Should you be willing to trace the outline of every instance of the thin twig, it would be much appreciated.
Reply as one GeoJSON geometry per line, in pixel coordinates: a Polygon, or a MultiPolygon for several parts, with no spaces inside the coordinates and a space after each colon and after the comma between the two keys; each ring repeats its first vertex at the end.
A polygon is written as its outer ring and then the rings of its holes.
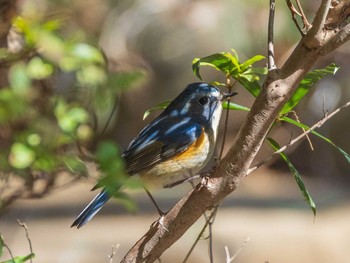
{"type": "Polygon", "coordinates": [[[119,96],[117,95],[116,95],[114,103],[112,109],[106,122],[100,134],[101,137],[106,131],[109,125],[116,110],[118,105],[119,100],[119,96]]]}
{"type": "Polygon", "coordinates": [[[108,255],[109,261],[109,263],[113,263],[114,256],[116,255],[116,251],[119,247],[120,244],[116,244],[118,245],[114,245],[113,244],[111,253],[112,254],[108,255]]]}
{"type": "Polygon", "coordinates": [[[231,258],[229,251],[229,250],[227,246],[225,246],[226,259],[226,263],[230,263],[234,261],[235,259],[241,252],[248,243],[250,240],[250,239],[248,236],[244,241],[242,245],[231,258]]]}
{"type": "Polygon", "coordinates": [[[301,18],[303,22],[304,29],[306,29],[306,31],[312,27],[312,26],[307,19],[305,14],[303,10],[299,0],[296,0],[297,5],[300,13],[301,18]]]}
{"type": "Polygon", "coordinates": [[[213,255],[213,235],[212,228],[215,221],[216,216],[219,208],[220,206],[220,204],[218,204],[211,213],[210,217],[206,219],[209,223],[208,225],[209,229],[209,249],[210,263],[212,263],[214,262],[213,255]]]}
{"type": "MultiPolygon", "coordinates": [[[[30,252],[30,254],[33,254],[33,251],[31,239],[30,240],[28,229],[25,223],[22,223],[18,218],[17,221],[19,225],[20,226],[25,230],[26,238],[29,244],[30,252]]],[[[30,257],[30,263],[32,263],[32,257],[30,257]]]]}
{"type": "Polygon", "coordinates": [[[298,12],[294,6],[291,2],[290,0],[286,0],[288,8],[290,9],[292,17],[292,19],[301,35],[303,37],[305,34],[299,24],[296,18],[296,15],[301,16],[302,16],[302,14],[298,12]]]}
{"type": "MultiPolygon", "coordinates": [[[[221,160],[223,154],[224,148],[226,142],[227,130],[228,125],[229,113],[230,111],[228,106],[227,108],[225,118],[224,130],[223,134],[223,138],[219,155],[218,161],[221,160]]],[[[227,77],[226,82],[226,86],[230,94],[232,92],[232,88],[234,87],[237,82],[237,80],[236,78],[233,84],[231,84],[231,81],[229,77],[227,77]]],[[[227,100],[228,105],[229,105],[231,97],[228,97],[227,100]]]]}
{"type": "Polygon", "coordinates": [[[236,252],[230,259],[231,261],[230,262],[234,261],[237,257],[247,245],[249,243],[250,239],[250,237],[247,237],[244,241],[240,248],[236,251],[236,252]]]}
{"type": "Polygon", "coordinates": [[[274,44],[273,40],[274,30],[274,26],[275,6],[275,0],[270,0],[269,18],[268,23],[268,69],[269,71],[273,70],[277,68],[275,63],[274,54],[274,44]]]}
{"type": "MultiPolygon", "coordinates": [[[[307,139],[311,150],[314,151],[314,148],[311,140],[309,136],[310,135],[306,135],[306,137],[307,139]]],[[[291,111],[291,112],[294,116],[297,122],[300,123],[301,123],[297,114],[295,111],[291,111]]],[[[300,128],[304,131],[302,132],[306,132],[307,131],[303,128],[300,128]]]]}
{"type": "Polygon", "coordinates": [[[5,242],[2,235],[0,235],[0,238],[2,241],[3,248],[4,246],[8,251],[13,262],[15,262],[14,257],[11,250],[7,244],[5,242]]]}
{"type": "Polygon", "coordinates": [[[306,136],[315,129],[320,127],[326,122],[342,110],[349,106],[350,106],[350,101],[349,101],[342,106],[338,108],[331,113],[326,116],[307,130],[292,140],[286,145],[282,147],[271,155],[258,163],[257,165],[253,167],[248,170],[247,175],[251,173],[261,166],[263,165],[274,158],[274,156],[284,151],[291,146],[306,136]]]}
{"type": "Polygon", "coordinates": [[[209,217],[210,218],[207,218],[205,223],[202,229],[197,237],[195,241],[192,245],[189,251],[186,255],[184,261],[183,259],[183,263],[186,263],[192,253],[198,242],[203,235],[204,232],[211,220],[215,215],[214,211],[217,210],[217,207],[215,207],[214,210],[209,217]]]}

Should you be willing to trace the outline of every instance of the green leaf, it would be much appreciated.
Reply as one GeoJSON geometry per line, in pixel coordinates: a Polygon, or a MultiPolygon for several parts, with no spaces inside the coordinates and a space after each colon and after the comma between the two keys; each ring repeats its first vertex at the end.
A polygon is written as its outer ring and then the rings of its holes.
{"type": "Polygon", "coordinates": [[[241,65],[241,70],[244,72],[245,71],[255,63],[263,59],[265,59],[265,57],[261,55],[256,55],[251,58],[247,60],[243,63],[241,65]]]}
{"type": "Polygon", "coordinates": [[[9,79],[10,85],[15,94],[16,94],[23,97],[27,96],[30,90],[31,81],[27,73],[26,67],[24,63],[23,62],[19,62],[19,63],[13,65],[10,69],[9,75],[9,79]]]}
{"type": "MultiPolygon", "coordinates": [[[[312,198],[304,184],[300,174],[291,162],[289,158],[282,152],[280,153],[279,153],[282,159],[287,163],[290,170],[294,178],[297,183],[299,188],[305,199],[305,200],[309,205],[315,217],[316,215],[316,206],[312,198]]],[[[278,150],[281,148],[279,144],[274,140],[271,138],[267,138],[268,141],[274,150],[278,150]]]]}
{"type": "Polygon", "coordinates": [[[27,66],[27,70],[28,76],[34,79],[38,79],[38,80],[46,78],[52,75],[54,70],[52,65],[48,63],[46,63],[39,57],[33,57],[35,58],[31,59],[27,66]]]}
{"type": "MultiPolygon", "coordinates": [[[[328,138],[313,130],[312,129],[311,133],[325,141],[330,144],[338,150],[346,159],[350,164],[350,155],[328,138]]],[[[292,119],[285,116],[282,117],[278,119],[287,122],[303,129],[308,130],[310,127],[304,124],[298,122],[292,119]]]]}
{"type": "Polygon", "coordinates": [[[125,181],[129,178],[126,173],[124,167],[124,162],[120,156],[120,152],[118,147],[112,142],[105,141],[99,144],[97,148],[96,156],[97,162],[101,171],[103,175],[101,179],[99,179],[98,183],[98,187],[104,187],[107,191],[113,195],[119,190],[121,186],[125,184],[125,181]]]}
{"type": "Polygon", "coordinates": [[[61,27],[62,23],[62,21],[57,19],[53,19],[55,20],[50,20],[46,22],[42,25],[43,27],[43,29],[50,31],[55,31],[61,27]]]}
{"type": "Polygon", "coordinates": [[[149,109],[145,112],[143,116],[143,120],[145,120],[148,116],[151,113],[157,110],[162,110],[166,108],[171,102],[172,101],[168,101],[161,103],[149,109]]]}
{"type": "Polygon", "coordinates": [[[235,57],[232,54],[223,52],[221,53],[217,53],[201,58],[195,58],[192,62],[192,67],[193,71],[198,78],[202,80],[202,78],[199,72],[201,66],[209,66],[214,68],[217,70],[222,72],[227,76],[234,68],[239,67],[239,63],[235,57]]]}
{"type": "Polygon", "coordinates": [[[250,111],[250,108],[237,104],[230,102],[225,101],[222,103],[222,107],[225,109],[229,108],[231,110],[237,110],[246,111],[250,111]]]}
{"type": "Polygon", "coordinates": [[[331,64],[326,67],[327,68],[312,70],[314,71],[309,72],[301,82],[291,98],[289,100],[284,106],[280,113],[281,114],[285,114],[287,113],[295,107],[305,95],[309,92],[311,87],[321,79],[326,76],[329,75],[335,75],[337,71],[339,68],[336,64],[331,64]]]}
{"type": "Polygon", "coordinates": [[[238,80],[239,83],[245,88],[255,97],[257,97],[260,92],[261,88],[261,87],[258,81],[256,80],[251,80],[245,75],[239,75],[241,76],[238,80]]]}
{"type": "Polygon", "coordinates": [[[85,86],[91,86],[104,85],[107,80],[107,75],[104,68],[101,67],[93,64],[87,66],[85,66],[80,69],[77,73],[77,79],[79,83],[85,86]]]}
{"type": "Polygon", "coordinates": [[[40,52],[42,56],[50,61],[55,62],[56,64],[60,62],[64,56],[65,52],[65,44],[64,40],[59,37],[59,36],[52,33],[52,32],[41,30],[39,29],[37,33],[37,39],[33,40],[36,41],[36,46],[40,52]]]}
{"type": "Polygon", "coordinates": [[[11,148],[11,151],[9,157],[9,161],[12,166],[18,169],[24,169],[28,167],[32,164],[35,159],[36,155],[34,151],[25,145],[21,143],[14,143],[11,148]]]}
{"type": "Polygon", "coordinates": [[[78,125],[83,124],[88,122],[89,118],[89,116],[85,109],[81,107],[77,106],[72,106],[66,103],[63,99],[59,99],[54,110],[56,116],[60,127],[63,131],[70,133],[75,131],[77,129],[78,125]]]}
{"type": "Polygon", "coordinates": [[[243,74],[246,75],[257,75],[255,74],[265,75],[269,72],[268,71],[267,67],[252,67],[245,70],[243,74]]]}
{"type": "Polygon", "coordinates": [[[29,134],[27,137],[27,140],[28,144],[32,146],[36,146],[40,144],[41,142],[41,137],[40,135],[36,133],[31,133],[33,134],[29,134]]]}
{"type": "Polygon", "coordinates": [[[97,63],[103,65],[104,65],[104,58],[101,52],[96,48],[92,46],[85,43],[76,43],[78,44],[74,45],[70,51],[71,55],[83,61],[93,63],[97,63]]]}
{"type": "Polygon", "coordinates": [[[12,259],[0,262],[1,263],[23,263],[29,261],[29,260],[34,258],[35,256],[35,254],[33,253],[30,254],[25,256],[19,256],[15,257],[12,259]]]}
{"type": "Polygon", "coordinates": [[[64,164],[72,173],[77,174],[84,174],[87,172],[87,168],[84,162],[79,158],[75,156],[64,156],[62,159],[62,160],[64,164]]]}

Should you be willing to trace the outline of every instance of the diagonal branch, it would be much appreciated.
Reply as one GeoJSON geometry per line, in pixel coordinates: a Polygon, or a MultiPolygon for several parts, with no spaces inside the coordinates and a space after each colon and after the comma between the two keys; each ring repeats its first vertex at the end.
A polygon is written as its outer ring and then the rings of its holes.
{"type": "Polygon", "coordinates": [[[296,26],[302,37],[305,35],[305,32],[303,31],[304,28],[306,32],[310,29],[312,25],[309,23],[303,10],[299,0],[296,0],[297,6],[299,10],[299,11],[296,9],[290,0],[286,0],[288,8],[290,9],[292,15],[292,19],[296,26]],[[300,17],[301,17],[303,24],[303,29],[300,26],[296,18],[296,15],[300,17]]]}
{"type": "Polygon", "coordinates": [[[322,55],[325,55],[336,49],[342,45],[346,42],[350,40],[350,23],[340,29],[331,39],[327,41],[322,48],[322,55]]]}
{"type": "Polygon", "coordinates": [[[330,8],[331,0],[322,0],[322,1],[318,10],[316,14],[312,23],[312,28],[310,29],[311,33],[310,31],[311,36],[316,36],[316,34],[320,32],[324,26],[328,13],[330,8]]]}
{"type": "Polygon", "coordinates": [[[306,130],[298,136],[292,140],[286,145],[282,147],[271,155],[261,161],[253,167],[248,170],[247,174],[251,173],[274,158],[277,154],[279,154],[287,149],[293,145],[297,142],[306,137],[309,133],[318,128],[319,128],[338,113],[345,108],[350,106],[350,101],[349,101],[343,105],[335,110],[331,113],[327,115],[318,122],[316,123],[307,130],[306,130]]]}
{"type": "MultiPolygon", "coordinates": [[[[148,232],[138,241],[123,258],[122,262],[153,262],[159,258],[163,252],[181,237],[201,216],[205,212],[213,207],[236,189],[247,174],[251,165],[267,134],[283,106],[289,99],[302,79],[322,55],[320,51],[326,42],[319,42],[321,34],[318,30],[312,35],[310,31],[303,37],[281,69],[269,71],[262,89],[255,101],[233,144],[226,155],[219,163],[217,168],[209,178],[204,178],[201,183],[194,188],[175,205],[163,218],[163,225],[168,231],[156,224],[152,225],[148,232]],[[315,41],[321,44],[316,48],[312,48],[315,41]]],[[[327,15],[330,1],[323,0],[314,20],[319,28],[323,28],[324,19],[327,15]]],[[[344,30],[341,41],[336,42],[340,45],[349,39],[350,30],[344,30]]]]}

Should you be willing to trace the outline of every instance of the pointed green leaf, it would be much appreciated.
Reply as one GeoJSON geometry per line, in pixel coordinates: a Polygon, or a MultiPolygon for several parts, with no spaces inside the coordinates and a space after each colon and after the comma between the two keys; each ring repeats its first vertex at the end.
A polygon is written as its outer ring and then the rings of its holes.
{"type": "Polygon", "coordinates": [[[260,92],[261,88],[261,87],[258,81],[256,80],[252,80],[251,82],[250,78],[244,75],[240,75],[240,77],[238,80],[239,83],[245,88],[255,97],[257,97],[260,92]]]}
{"type": "Polygon", "coordinates": [[[244,71],[248,69],[251,65],[263,59],[265,59],[265,57],[261,55],[256,55],[249,59],[245,61],[245,62],[241,64],[241,70],[244,71]]]}
{"type": "Polygon", "coordinates": [[[225,101],[222,103],[222,107],[225,109],[229,108],[231,110],[237,110],[246,111],[250,111],[250,108],[237,104],[230,102],[225,101]]]}
{"type": "Polygon", "coordinates": [[[235,55],[230,54],[232,53],[222,52],[221,54],[230,60],[234,66],[230,71],[234,70],[232,69],[237,69],[238,73],[239,72],[241,71],[240,64],[237,58],[237,54],[235,55]]]}
{"type": "MultiPolygon", "coordinates": [[[[350,155],[328,138],[313,130],[311,133],[322,139],[333,146],[334,147],[344,156],[349,163],[350,163],[350,155]]],[[[304,124],[298,122],[292,119],[285,116],[278,119],[287,122],[303,129],[308,130],[310,127],[304,124]]]]}
{"type": "Polygon", "coordinates": [[[0,262],[1,263],[23,263],[29,260],[34,258],[35,256],[35,254],[33,253],[30,254],[25,256],[19,256],[15,257],[12,259],[0,262]]]}
{"type": "Polygon", "coordinates": [[[143,116],[143,120],[145,120],[148,116],[151,113],[157,110],[161,110],[166,108],[171,102],[172,101],[168,101],[161,103],[149,109],[145,112],[143,116]]]}
{"type": "Polygon", "coordinates": [[[239,61],[239,57],[237,53],[234,49],[231,49],[231,53],[232,52],[234,58],[238,61],[239,61]]]}
{"type": "Polygon", "coordinates": [[[106,191],[108,191],[112,195],[120,189],[120,188],[125,182],[130,177],[126,173],[123,160],[120,156],[120,152],[118,146],[114,143],[110,141],[105,141],[98,144],[96,154],[96,159],[100,170],[103,175],[99,180],[97,186],[93,188],[95,189],[99,187],[104,187],[106,191]]]}
{"type": "Polygon", "coordinates": [[[217,53],[201,58],[195,58],[192,62],[192,67],[193,71],[198,78],[202,80],[202,78],[199,72],[201,66],[209,66],[214,68],[219,71],[223,72],[226,77],[234,68],[239,67],[239,63],[233,55],[229,53],[221,52],[223,53],[217,53]]]}
{"type": "Polygon", "coordinates": [[[268,71],[267,67],[251,67],[253,68],[249,68],[242,73],[242,74],[247,75],[254,75],[258,74],[261,75],[265,75],[269,72],[268,71]]]}
{"type": "MultiPolygon", "coordinates": [[[[316,216],[316,206],[304,183],[303,182],[301,176],[288,157],[282,152],[283,153],[280,153],[281,158],[287,163],[290,170],[294,178],[297,183],[299,188],[304,196],[305,200],[309,205],[313,212],[314,216],[316,216]]],[[[271,138],[267,138],[268,141],[274,150],[278,150],[281,148],[279,144],[274,140],[271,138]]]]}
{"type": "Polygon", "coordinates": [[[289,100],[284,106],[280,113],[281,114],[285,114],[287,113],[295,107],[305,95],[309,92],[311,87],[321,79],[326,76],[329,75],[334,75],[337,71],[339,68],[336,64],[331,64],[325,68],[321,69],[317,69],[312,71],[308,73],[305,77],[300,83],[298,87],[291,98],[289,100]]]}

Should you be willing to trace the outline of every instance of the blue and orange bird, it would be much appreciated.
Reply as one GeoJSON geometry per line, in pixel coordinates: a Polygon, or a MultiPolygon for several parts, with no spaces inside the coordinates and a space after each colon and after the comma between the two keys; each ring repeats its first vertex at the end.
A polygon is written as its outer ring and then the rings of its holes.
{"type": "MultiPolygon", "coordinates": [[[[225,94],[221,92],[217,87],[206,83],[192,83],[187,86],[166,108],[160,115],[144,128],[130,144],[122,155],[128,175],[133,176],[139,176],[146,189],[150,187],[163,187],[173,183],[184,178],[184,175],[195,175],[207,164],[213,154],[216,143],[219,123],[222,111],[221,101],[236,94],[235,93],[225,94]]],[[[88,222],[101,208],[110,198],[110,194],[104,189],[94,198],[73,222],[72,227],[80,228],[88,222]]]]}

